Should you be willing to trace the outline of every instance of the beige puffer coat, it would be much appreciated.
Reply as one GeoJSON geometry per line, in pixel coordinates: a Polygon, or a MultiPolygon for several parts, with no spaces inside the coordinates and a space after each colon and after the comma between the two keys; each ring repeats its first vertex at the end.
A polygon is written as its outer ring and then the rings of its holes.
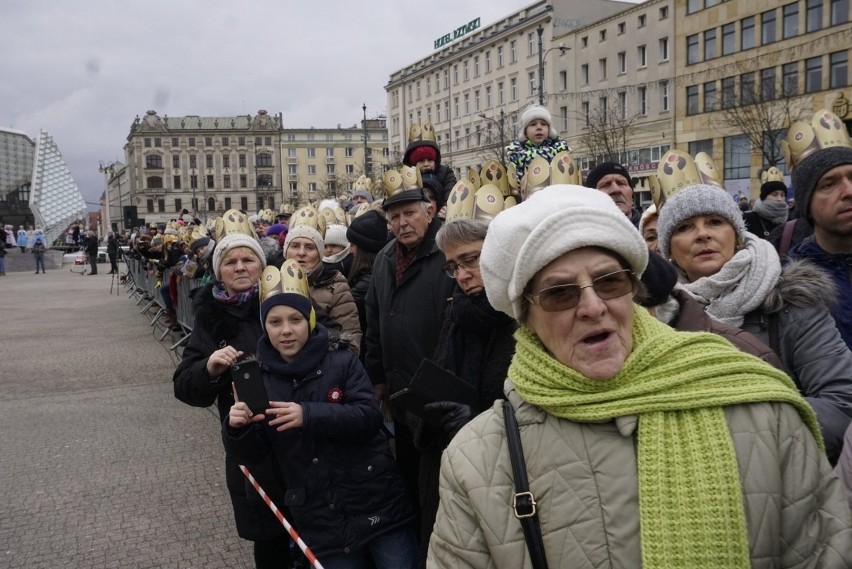
{"type": "Polygon", "coordinates": [[[321,261],[308,275],[312,300],[328,315],[330,319],[341,326],[341,338],[348,342],[350,350],[359,356],[362,334],[357,308],[347,280],[339,271],[327,269],[321,261]]]}
{"type": "MultiPolygon", "coordinates": [[[[578,423],[557,418],[520,399],[510,381],[506,382],[507,395],[516,411],[532,491],[536,500],[549,567],[594,568],[638,568],[641,562],[635,434],[637,417],[625,417],[604,423],[578,423]]],[[[786,404],[760,403],[726,407],[725,412],[736,450],[743,487],[752,566],[756,568],[839,568],[852,566],[852,523],[841,485],[794,408],[786,404]]],[[[513,483],[500,401],[461,430],[443,454],[440,484],[440,505],[430,544],[427,568],[500,568],[513,569],[532,568],[520,524],[511,511],[513,483]]]]}

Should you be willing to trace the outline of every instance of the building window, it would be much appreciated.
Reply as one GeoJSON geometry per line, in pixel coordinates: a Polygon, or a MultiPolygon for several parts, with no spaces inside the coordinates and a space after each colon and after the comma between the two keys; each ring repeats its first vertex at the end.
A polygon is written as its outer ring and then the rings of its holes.
{"type": "Polygon", "coordinates": [[[257,176],[257,186],[262,187],[272,187],[272,175],[268,174],[261,174],[257,176]]]}
{"type": "Polygon", "coordinates": [[[205,137],[205,146],[210,147],[212,146],[212,137],[205,137]]]}
{"type": "Polygon", "coordinates": [[[295,164],[289,164],[288,167],[288,174],[292,176],[298,175],[297,174],[297,165],[295,164]]]}
{"type": "Polygon", "coordinates": [[[239,154],[238,159],[239,167],[241,168],[245,168],[246,166],[246,154],[239,154]]]}
{"type": "Polygon", "coordinates": [[[750,73],[741,74],[740,79],[740,104],[745,105],[752,104],[755,99],[755,76],[754,72],[748,72],[750,73]]]}
{"type": "Polygon", "coordinates": [[[775,68],[767,68],[760,71],[761,79],[761,101],[770,101],[776,99],[776,73],[775,68]]]}
{"type": "Polygon", "coordinates": [[[157,137],[155,138],[154,139],[154,146],[157,147],[162,147],[161,138],[157,137]]]}
{"type": "Polygon", "coordinates": [[[716,43],[716,29],[712,29],[704,32],[704,60],[708,60],[712,59],[716,57],[717,50],[716,43]]]}
{"type": "Polygon", "coordinates": [[[485,64],[485,73],[490,73],[491,71],[491,51],[489,50],[485,52],[484,62],[485,64]]]}
{"type": "Polygon", "coordinates": [[[660,61],[664,62],[669,60],[669,41],[667,37],[659,39],[659,53],[660,61]]]}
{"type": "Polygon", "coordinates": [[[766,11],[761,14],[761,40],[763,46],[775,42],[777,38],[776,13],[775,9],[766,11]]]}
{"type": "Polygon", "coordinates": [[[755,16],[751,16],[741,20],[741,50],[747,50],[755,47],[755,16]]]}
{"type": "Polygon", "coordinates": [[[480,96],[480,89],[479,91],[478,89],[474,91],[474,106],[475,112],[477,112],[481,111],[480,96]]]}
{"type": "Polygon", "coordinates": [[[822,89],[822,60],[821,56],[808,59],[805,60],[805,92],[808,93],[819,91],[822,89]]]}
{"type": "Polygon", "coordinates": [[[317,186],[316,182],[309,182],[308,185],[308,190],[310,194],[316,193],[317,189],[317,186]]]}
{"type": "Polygon", "coordinates": [[[590,105],[588,101],[582,101],[582,112],[584,124],[584,128],[588,128],[590,124],[590,105]]]}
{"type": "Polygon", "coordinates": [[[617,33],[618,35],[622,35],[625,33],[626,29],[626,24],[623,22],[621,22],[617,24],[617,33]]]}
{"type": "Polygon", "coordinates": [[[713,139],[704,139],[701,140],[689,142],[688,147],[688,151],[690,155],[694,156],[702,152],[712,156],[713,152],[713,139]]]}
{"type": "Polygon", "coordinates": [[[729,23],[722,26],[722,30],[721,34],[722,40],[722,56],[734,53],[736,49],[735,28],[735,23],[729,23]]]}
{"type": "Polygon", "coordinates": [[[310,158],[315,158],[316,156],[316,148],[308,148],[307,151],[307,157],[310,158]]]}
{"type": "MultiPolygon", "coordinates": [[[[247,175],[242,174],[244,175],[240,175],[239,180],[240,188],[246,188],[247,186],[247,175]]],[[[242,209],[246,209],[246,208],[245,204],[244,206],[243,204],[242,209]]]]}
{"type": "Polygon", "coordinates": [[[346,164],[345,166],[345,170],[346,174],[354,174],[354,165],[350,164],[346,164]]]}
{"type": "Polygon", "coordinates": [[[701,10],[704,6],[703,7],[704,0],[687,0],[687,14],[691,14],[701,10]]]}
{"type": "Polygon", "coordinates": [[[645,116],[648,114],[647,95],[647,88],[644,86],[639,86],[637,92],[638,96],[639,108],[639,113],[641,116],[645,116]]]}
{"type": "Polygon", "coordinates": [[[823,0],[806,0],[806,32],[810,33],[811,32],[817,31],[822,28],[823,16],[823,0]]]}
{"type": "Polygon", "coordinates": [[[663,20],[668,18],[668,6],[664,6],[659,8],[659,20],[663,20]]]}
{"type": "Polygon", "coordinates": [[[638,16],[638,28],[642,28],[645,27],[646,23],[647,20],[646,15],[642,14],[638,16]]]}
{"type": "Polygon", "coordinates": [[[831,0],[830,8],[831,24],[832,26],[845,23],[849,20],[849,0],[831,0]]]}
{"type": "MultiPolygon", "coordinates": [[[[453,83],[454,85],[458,85],[459,81],[458,64],[454,64],[453,67],[453,83]]],[[[410,85],[409,88],[410,90],[410,85]]],[[[410,97],[409,100],[410,102],[410,97]]]]}
{"type": "Polygon", "coordinates": [[[159,155],[154,154],[146,156],[146,168],[162,169],[162,157],[159,155]]]}
{"type": "Polygon", "coordinates": [[[731,108],[735,106],[736,102],[735,78],[733,77],[722,78],[721,87],[721,108],[726,109],[731,108]]]}
{"type": "Polygon", "coordinates": [[[798,35],[799,11],[798,3],[794,2],[783,6],[782,11],[783,20],[782,21],[782,30],[783,38],[789,38],[798,35]]]}
{"type": "Polygon", "coordinates": [[[492,89],[491,85],[487,85],[485,89],[485,104],[486,108],[490,109],[492,106],[492,89]]]}
{"type": "Polygon", "coordinates": [[[669,91],[670,87],[668,81],[661,81],[660,84],[661,106],[661,111],[669,111],[670,97],[670,93],[669,91]]]}
{"type": "Polygon", "coordinates": [[[782,82],[783,96],[786,97],[796,96],[798,92],[798,62],[790,63],[782,65],[782,82]]]}
{"type": "Polygon", "coordinates": [[[536,48],[537,44],[536,39],[536,33],[531,31],[528,35],[528,55],[533,56],[536,52],[536,48]]]}
{"type": "Polygon", "coordinates": [[[224,208],[226,211],[231,209],[232,207],[232,199],[229,197],[225,197],[224,200],[224,208]]]}
{"type": "Polygon", "coordinates": [[[498,69],[503,67],[504,65],[504,51],[503,46],[498,46],[497,49],[497,67],[498,69]]]}
{"type": "Polygon", "coordinates": [[[231,188],[231,179],[230,175],[224,175],[223,178],[223,186],[226,190],[231,188]]]}
{"type": "Polygon", "coordinates": [[[497,83],[497,101],[498,105],[502,105],[505,103],[504,84],[502,81],[497,83]]]}
{"type": "Polygon", "coordinates": [[[568,132],[568,107],[563,105],[560,109],[560,120],[561,118],[560,127],[562,132],[568,132]]]}
{"type": "Polygon", "coordinates": [[[199,188],[198,187],[198,176],[194,174],[190,176],[190,188],[195,189],[199,188]]]}
{"type": "Polygon", "coordinates": [[[180,156],[178,155],[173,155],[172,158],[172,167],[178,169],[176,168],[180,168],[180,156]]]}
{"type": "Polygon", "coordinates": [[[213,166],[213,155],[209,154],[207,154],[206,156],[205,154],[206,163],[206,167],[208,168],[212,168],[213,166]]]}
{"type": "Polygon", "coordinates": [[[175,137],[171,138],[171,145],[174,147],[178,147],[179,145],[179,138],[175,137]]]}
{"type": "Polygon", "coordinates": [[[175,198],[174,203],[174,207],[176,212],[180,213],[182,209],[182,200],[179,198],[175,198]]]}
{"type": "Polygon", "coordinates": [[[181,177],[177,175],[173,177],[173,185],[174,189],[181,189],[181,177]]]}
{"type": "Polygon", "coordinates": [[[517,78],[514,77],[510,79],[510,95],[511,99],[510,100],[514,102],[518,100],[517,85],[517,78]]]}
{"type": "Polygon", "coordinates": [[[516,63],[517,61],[517,44],[516,40],[511,40],[510,43],[510,63],[516,63]]]}
{"type": "Polygon", "coordinates": [[[581,64],[581,85],[589,85],[589,68],[588,64],[581,64]]]}
{"type": "Polygon", "coordinates": [[[847,78],[848,62],[848,55],[847,51],[839,51],[841,52],[830,53],[829,58],[830,68],[829,72],[830,82],[829,88],[834,89],[845,88],[848,84],[847,78]]]}
{"type": "Polygon", "coordinates": [[[607,79],[607,59],[602,57],[599,61],[599,78],[602,82],[607,79]]]}
{"type": "Polygon", "coordinates": [[[602,42],[606,41],[607,37],[607,30],[605,29],[599,31],[599,41],[602,42]]]}
{"type": "Polygon", "coordinates": [[[464,111],[465,115],[470,114],[470,94],[465,92],[464,97],[464,111]]]}
{"type": "Polygon", "coordinates": [[[640,45],[637,50],[638,61],[638,65],[639,69],[647,67],[647,49],[645,45],[640,45]]]}
{"type": "Polygon", "coordinates": [[[144,138],[144,142],[143,143],[144,147],[151,147],[151,138],[144,138]]]}
{"type": "Polygon", "coordinates": [[[207,175],[206,178],[206,188],[211,189],[214,187],[214,176],[212,175],[207,175]]]}
{"type": "Polygon", "coordinates": [[[416,83],[416,96],[417,100],[420,100],[421,98],[421,83],[422,82],[418,81],[416,83]]]}
{"type": "Polygon", "coordinates": [[[618,117],[623,120],[627,118],[626,92],[622,91],[617,93],[618,101],[618,117]]]}
{"type": "Polygon", "coordinates": [[[163,188],[162,177],[158,176],[152,176],[147,178],[146,182],[147,188],[152,189],[159,189],[163,188]]]}
{"type": "Polygon", "coordinates": [[[222,164],[223,168],[230,168],[230,155],[226,154],[225,153],[222,157],[222,164]]]}
{"type": "Polygon", "coordinates": [[[225,147],[229,146],[229,137],[225,136],[221,137],[221,144],[224,148],[225,147]]]}
{"type": "Polygon", "coordinates": [[[195,137],[189,137],[188,140],[188,146],[193,147],[197,146],[196,145],[196,141],[195,137]]]}
{"type": "MultiPolygon", "coordinates": [[[[245,137],[238,137],[238,146],[245,146],[246,142],[245,139],[245,137]]],[[[295,136],[291,134],[290,136],[295,136]]]]}
{"type": "Polygon", "coordinates": [[[160,213],[164,213],[165,211],[165,199],[163,198],[158,198],[157,201],[158,212],[160,213]]]}
{"type": "Polygon", "coordinates": [[[618,74],[622,74],[626,73],[627,69],[626,60],[626,52],[620,52],[617,54],[617,58],[618,74]]]}
{"type": "Polygon", "coordinates": [[[699,106],[698,108],[699,99],[698,86],[695,85],[686,87],[687,115],[694,115],[698,113],[699,106]]]}
{"type": "Polygon", "coordinates": [[[153,213],[154,211],[154,200],[152,199],[147,199],[146,202],[146,208],[148,213],[153,213]]]}
{"type": "Polygon", "coordinates": [[[316,165],[308,165],[307,170],[308,175],[316,175],[316,165]]]}
{"type": "Polygon", "coordinates": [[[715,109],[716,103],[716,85],[715,81],[704,83],[703,87],[704,95],[704,112],[711,112],[715,109]]]}
{"type": "Polygon", "coordinates": [[[698,34],[694,34],[686,37],[687,45],[687,65],[694,64],[699,62],[699,38],[698,34]]]}
{"type": "Polygon", "coordinates": [[[741,179],[746,179],[750,178],[751,163],[751,146],[748,137],[744,135],[724,137],[724,180],[741,179]]]}

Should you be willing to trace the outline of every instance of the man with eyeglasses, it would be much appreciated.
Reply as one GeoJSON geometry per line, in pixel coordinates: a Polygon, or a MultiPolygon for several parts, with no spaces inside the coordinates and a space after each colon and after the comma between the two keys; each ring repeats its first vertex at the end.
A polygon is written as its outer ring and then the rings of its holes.
{"type": "MultiPolygon", "coordinates": [[[[438,342],[445,309],[455,283],[444,275],[445,257],[435,244],[435,236],[442,223],[435,216],[435,210],[424,188],[404,189],[387,198],[382,205],[395,238],[376,255],[370,288],[365,299],[367,325],[364,338],[366,348],[365,365],[379,399],[386,401],[389,395],[408,387],[422,360],[431,357],[438,342]]],[[[413,500],[417,502],[420,453],[414,446],[411,426],[412,416],[392,403],[388,406],[394,418],[396,458],[413,500]]]]}

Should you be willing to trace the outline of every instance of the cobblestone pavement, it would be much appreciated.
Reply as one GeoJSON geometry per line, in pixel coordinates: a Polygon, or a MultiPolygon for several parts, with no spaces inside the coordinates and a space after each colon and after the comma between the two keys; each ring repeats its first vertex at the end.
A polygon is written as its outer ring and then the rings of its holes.
{"type": "Polygon", "coordinates": [[[225,484],[221,441],[215,411],[188,407],[173,398],[171,377],[174,365],[165,345],[159,342],[139,309],[125,293],[109,295],[111,278],[103,264],[97,276],[80,276],[66,267],[43,274],[9,273],[0,279],[0,390],[0,481],[0,568],[228,568],[253,566],[251,544],[237,537],[225,484]]]}

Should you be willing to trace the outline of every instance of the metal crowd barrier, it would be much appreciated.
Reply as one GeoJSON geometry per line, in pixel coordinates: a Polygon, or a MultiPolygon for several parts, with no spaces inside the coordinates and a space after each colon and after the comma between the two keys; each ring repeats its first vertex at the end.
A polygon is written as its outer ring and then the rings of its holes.
{"type": "MultiPolygon", "coordinates": [[[[158,339],[162,342],[172,330],[169,324],[163,324],[164,318],[167,314],[166,303],[163,298],[163,289],[157,286],[156,270],[151,262],[148,269],[144,268],[143,261],[125,254],[124,258],[127,268],[127,277],[124,284],[129,296],[136,299],[136,305],[145,304],[139,313],[150,317],[153,310],[154,314],[149,323],[150,327],[156,327],[162,332],[158,339]]],[[[188,279],[179,275],[177,279],[177,302],[175,308],[176,323],[180,326],[180,338],[168,348],[174,354],[187,341],[191,333],[194,319],[192,311],[191,291],[202,284],[200,279],[188,279]]],[[[162,278],[164,283],[168,283],[171,277],[172,269],[165,269],[162,278]]]]}

